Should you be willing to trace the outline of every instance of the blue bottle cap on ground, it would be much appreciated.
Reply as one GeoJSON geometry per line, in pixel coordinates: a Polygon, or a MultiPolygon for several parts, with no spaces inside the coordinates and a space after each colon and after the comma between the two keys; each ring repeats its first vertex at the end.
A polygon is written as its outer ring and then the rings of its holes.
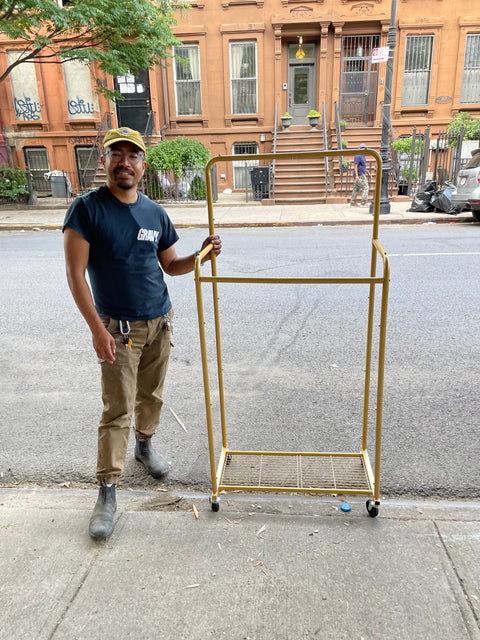
{"type": "Polygon", "coordinates": [[[342,511],[345,512],[350,512],[351,510],[351,505],[347,503],[342,503],[341,508],[342,511]]]}

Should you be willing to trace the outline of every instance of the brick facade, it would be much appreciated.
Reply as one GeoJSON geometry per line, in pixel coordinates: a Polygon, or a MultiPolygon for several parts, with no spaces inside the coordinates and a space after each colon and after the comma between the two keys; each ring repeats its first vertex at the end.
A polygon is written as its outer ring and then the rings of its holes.
{"type": "MultiPolygon", "coordinates": [[[[149,71],[140,84],[134,77],[120,79],[128,100],[117,109],[103,97],[69,100],[62,65],[29,65],[28,77],[9,78],[0,85],[0,112],[10,159],[14,165],[23,166],[31,148],[42,148],[51,169],[62,169],[73,175],[78,173],[78,150],[92,146],[103,115],[112,112],[112,124],[129,124],[141,129],[150,109],[156,114],[152,142],[183,135],[202,141],[215,156],[257,146],[259,152],[271,152],[275,133],[275,114],[280,129],[280,116],[293,110],[297,125],[305,124],[304,115],[311,108],[325,111],[327,132],[334,127],[335,104],[339,105],[340,116],[357,129],[377,130],[381,125],[387,64],[371,64],[373,48],[386,47],[392,0],[196,0],[173,31],[185,46],[180,52],[189,60],[186,72],[172,64],[149,71]],[[296,58],[300,35],[305,58],[296,58]],[[32,96],[22,95],[21,85],[31,86],[32,96]],[[137,103],[132,102],[136,90],[140,97],[137,103]]],[[[392,92],[391,121],[396,136],[430,125],[432,134],[444,129],[454,114],[463,109],[480,116],[480,19],[471,0],[397,0],[396,39],[392,92]],[[464,66],[468,66],[470,89],[466,88],[464,66]],[[470,57],[466,62],[466,46],[470,57]]],[[[236,187],[232,164],[219,165],[219,189],[236,187]]],[[[5,66],[8,53],[15,52],[15,42],[0,41],[0,65],[5,66]]],[[[91,89],[97,81],[112,83],[91,69],[91,89]]]]}

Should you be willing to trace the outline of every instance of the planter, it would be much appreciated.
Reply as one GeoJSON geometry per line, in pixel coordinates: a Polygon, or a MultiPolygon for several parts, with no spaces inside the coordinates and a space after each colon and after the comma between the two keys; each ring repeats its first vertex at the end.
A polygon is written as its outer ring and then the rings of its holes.
{"type": "Polygon", "coordinates": [[[316,127],[318,125],[319,121],[319,116],[308,116],[308,122],[312,129],[316,127]]]}
{"type": "Polygon", "coordinates": [[[292,117],[281,117],[280,120],[281,118],[282,125],[285,130],[288,130],[292,123],[292,117]]]}

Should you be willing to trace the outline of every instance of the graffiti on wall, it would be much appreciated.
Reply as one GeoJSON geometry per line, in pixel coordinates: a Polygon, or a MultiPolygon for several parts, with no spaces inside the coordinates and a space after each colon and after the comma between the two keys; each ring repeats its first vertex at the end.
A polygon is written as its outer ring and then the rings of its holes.
{"type": "Polygon", "coordinates": [[[94,114],[95,110],[94,108],[94,104],[77,96],[75,99],[68,100],[68,110],[70,115],[89,115],[94,114]]]}
{"type": "Polygon", "coordinates": [[[23,98],[18,98],[14,97],[14,103],[16,116],[17,120],[31,121],[35,121],[40,120],[41,116],[41,112],[40,103],[34,100],[30,97],[24,94],[23,98]]]}

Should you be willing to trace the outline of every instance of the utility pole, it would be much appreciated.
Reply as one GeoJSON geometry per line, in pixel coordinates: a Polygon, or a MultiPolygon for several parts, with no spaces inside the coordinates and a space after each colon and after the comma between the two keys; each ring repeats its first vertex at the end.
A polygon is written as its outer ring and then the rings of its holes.
{"type": "MultiPolygon", "coordinates": [[[[389,174],[392,168],[389,163],[390,159],[389,139],[390,123],[391,99],[393,72],[394,53],[396,42],[396,8],[397,0],[392,0],[391,5],[391,13],[387,41],[389,52],[386,74],[384,99],[382,125],[382,133],[380,151],[382,162],[381,194],[380,201],[380,214],[388,214],[391,210],[388,194],[388,186],[389,174]]],[[[369,209],[373,214],[373,203],[369,209]]]]}

